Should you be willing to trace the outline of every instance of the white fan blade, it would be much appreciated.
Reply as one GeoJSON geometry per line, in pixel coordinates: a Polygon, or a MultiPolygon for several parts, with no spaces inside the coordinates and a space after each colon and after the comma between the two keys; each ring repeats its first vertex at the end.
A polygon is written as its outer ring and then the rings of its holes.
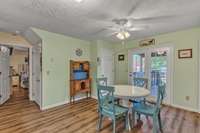
{"type": "Polygon", "coordinates": [[[112,31],[108,29],[103,28],[97,31],[92,33],[91,36],[102,36],[102,35],[106,37],[106,36],[110,37],[108,36],[112,36],[118,33],[117,31],[115,32],[112,31]]]}
{"type": "Polygon", "coordinates": [[[148,29],[148,26],[146,25],[142,26],[133,26],[129,28],[126,29],[129,31],[138,31],[148,29]]]}
{"type": "Polygon", "coordinates": [[[90,34],[93,35],[94,35],[94,36],[99,34],[103,34],[102,33],[107,31],[109,29],[103,28],[101,29],[100,29],[90,34]]]}
{"type": "Polygon", "coordinates": [[[119,31],[120,27],[117,27],[111,26],[106,28],[109,30],[115,31],[119,31]]]}
{"type": "Polygon", "coordinates": [[[139,18],[129,18],[129,20],[133,23],[149,23],[162,22],[166,22],[170,20],[171,19],[175,19],[178,17],[171,15],[167,16],[157,16],[153,17],[139,18]]]}
{"type": "Polygon", "coordinates": [[[119,32],[114,32],[109,34],[107,35],[109,36],[114,36],[119,32]]]}

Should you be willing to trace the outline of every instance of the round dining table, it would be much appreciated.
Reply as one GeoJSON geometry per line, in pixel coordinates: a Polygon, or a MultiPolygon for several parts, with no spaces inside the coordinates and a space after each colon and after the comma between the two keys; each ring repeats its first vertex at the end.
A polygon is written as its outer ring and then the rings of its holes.
{"type": "Polygon", "coordinates": [[[149,95],[150,95],[150,91],[148,89],[144,88],[131,85],[114,85],[115,90],[114,92],[114,96],[122,99],[127,100],[137,98],[145,97],[149,95]]]}
{"type": "MultiPolygon", "coordinates": [[[[119,98],[123,101],[123,105],[127,105],[126,106],[128,105],[125,103],[129,103],[129,99],[142,98],[146,97],[150,95],[150,91],[148,89],[144,88],[131,85],[113,85],[114,89],[115,87],[114,96],[118,98],[119,98]]],[[[129,120],[128,124],[129,130],[131,129],[130,122],[130,117],[129,120]]],[[[131,110],[132,108],[129,109],[131,113],[131,110]]],[[[135,121],[134,119],[133,121],[135,121]]]]}

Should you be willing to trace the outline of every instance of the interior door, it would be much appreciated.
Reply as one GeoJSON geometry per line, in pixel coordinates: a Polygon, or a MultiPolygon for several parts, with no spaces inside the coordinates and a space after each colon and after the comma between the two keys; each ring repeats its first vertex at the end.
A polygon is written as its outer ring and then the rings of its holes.
{"type": "Polygon", "coordinates": [[[5,47],[1,47],[0,45],[0,50],[1,48],[0,53],[0,104],[2,104],[6,102],[10,97],[10,82],[9,69],[10,71],[9,66],[9,49],[5,47]]]}
{"type": "Polygon", "coordinates": [[[41,49],[38,47],[36,48],[31,49],[33,50],[32,53],[32,62],[33,60],[32,65],[33,65],[32,69],[33,75],[32,73],[33,79],[33,89],[34,99],[37,104],[41,107],[42,103],[41,98],[42,91],[41,93],[41,49]]]}
{"type": "Polygon", "coordinates": [[[113,54],[114,54],[113,50],[111,49],[102,48],[101,51],[101,77],[107,77],[108,81],[108,83],[107,81],[108,85],[113,85],[114,83],[114,58],[113,54]]]}

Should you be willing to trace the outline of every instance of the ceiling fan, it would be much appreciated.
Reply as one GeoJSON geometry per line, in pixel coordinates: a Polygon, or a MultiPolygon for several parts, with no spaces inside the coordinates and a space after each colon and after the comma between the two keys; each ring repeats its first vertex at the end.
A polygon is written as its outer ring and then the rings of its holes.
{"type": "Polygon", "coordinates": [[[146,29],[150,28],[150,24],[160,23],[162,22],[166,22],[170,20],[168,19],[173,19],[177,17],[174,15],[165,15],[163,16],[158,16],[148,17],[140,18],[128,17],[117,19],[116,18],[111,21],[112,22],[105,20],[98,20],[99,23],[103,25],[106,25],[105,28],[101,29],[95,33],[102,33],[104,31],[112,31],[112,33],[108,35],[110,36],[114,36],[113,35],[117,37],[118,39],[123,40],[128,39],[131,35],[133,32],[138,31],[146,30],[146,29]]]}
{"type": "Polygon", "coordinates": [[[114,19],[113,18],[112,23],[115,25],[109,26],[106,28],[103,29],[106,30],[110,30],[114,32],[110,34],[112,35],[110,36],[115,35],[118,39],[123,40],[124,40],[130,37],[131,36],[131,32],[136,31],[144,30],[145,29],[149,27],[146,25],[139,26],[133,25],[131,21],[125,18],[122,19],[114,19]]]}
{"type": "Polygon", "coordinates": [[[101,33],[99,34],[106,33],[106,35],[109,31],[113,32],[107,36],[116,36],[118,39],[123,40],[127,39],[131,36],[133,32],[149,29],[151,24],[162,23],[168,22],[170,20],[175,19],[178,17],[175,15],[167,14],[152,16],[146,15],[139,17],[137,17],[133,16],[133,14],[137,8],[141,6],[144,2],[146,0],[138,0],[136,1],[135,1],[133,6],[129,12],[127,13],[120,13],[122,17],[119,17],[118,13],[109,13],[105,12],[101,13],[102,12],[95,14],[97,15],[88,16],[88,18],[91,18],[97,22],[97,23],[105,27],[101,29],[94,33],[101,33]]]}

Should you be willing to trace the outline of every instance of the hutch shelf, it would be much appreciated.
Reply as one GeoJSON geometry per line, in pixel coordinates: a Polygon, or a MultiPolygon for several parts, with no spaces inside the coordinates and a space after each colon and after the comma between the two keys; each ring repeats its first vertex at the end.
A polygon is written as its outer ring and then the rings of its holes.
{"type": "Polygon", "coordinates": [[[76,95],[81,93],[85,93],[87,98],[88,98],[89,95],[91,98],[91,83],[92,79],[90,77],[90,65],[89,61],[76,61],[70,60],[70,103],[75,101],[75,97],[76,95]]]}

